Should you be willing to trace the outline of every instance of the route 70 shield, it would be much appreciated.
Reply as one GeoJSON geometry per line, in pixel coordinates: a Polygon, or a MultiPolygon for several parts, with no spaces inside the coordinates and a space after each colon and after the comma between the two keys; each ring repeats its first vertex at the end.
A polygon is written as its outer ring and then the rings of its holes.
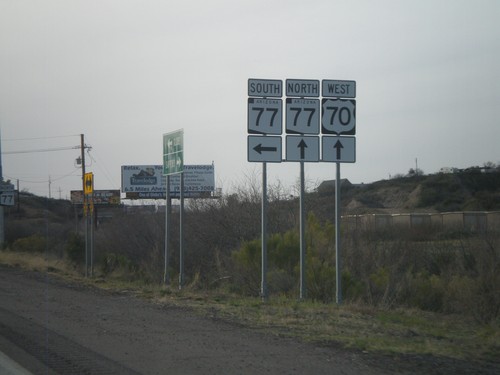
{"type": "Polygon", "coordinates": [[[356,131],[355,126],[356,128],[356,101],[349,99],[328,99],[324,98],[322,101],[322,133],[325,134],[348,135],[355,135],[356,131]]]}

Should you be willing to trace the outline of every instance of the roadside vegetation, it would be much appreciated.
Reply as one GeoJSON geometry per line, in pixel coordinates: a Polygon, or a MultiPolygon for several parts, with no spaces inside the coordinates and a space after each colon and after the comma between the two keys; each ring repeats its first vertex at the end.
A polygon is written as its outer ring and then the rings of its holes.
{"type": "MultiPolygon", "coordinates": [[[[95,270],[93,278],[84,279],[85,252],[81,218],[68,201],[46,200],[23,193],[20,207],[7,212],[7,246],[0,254],[0,263],[41,271],[48,270],[65,278],[106,288],[125,290],[160,302],[192,307],[201,314],[265,329],[280,335],[292,335],[324,345],[339,345],[371,352],[427,354],[469,360],[480,360],[498,363],[500,350],[500,228],[479,233],[458,228],[428,225],[411,228],[402,226],[342,228],[343,260],[342,283],[344,302],[342,306],[335,305],[335,229],[332,218],[334,201],[329,191],[309,193],[306,198],[307,219],[306,236],[307,251],[306,264],[307,299],[299,302],[299,266],[298,201],[280,186],[270,188],[268,263],[269,300],[263,302],[260,297],[260,194],[257,184],[251,182],[235,192],[215,200],[193,200],[188,203],[185,220],[185,265],[186,285],[180,292],[178,286],[178,215],[172,215],[172,236],[169,262],[170,286],[163,285],[165,213],[148,210],[131,212],[116,210],[112,218],[100,223],[95,233],[95,270]]],[[[382,195],[389,190],[393,196],[413,196],[402,203],[404,208],[418,207],[438,211],[440,207],[500,210],[500,173],[492,173],[490,177],[440,175],[424,177],[420,175],[375,183],[365,187],[345,187],[343,193],[345,204],[354,200],[364,203],[362,210],[386,208],[390,198],[382,195]],[[448,188],[449,194],[441,196],[448,188]]]]}

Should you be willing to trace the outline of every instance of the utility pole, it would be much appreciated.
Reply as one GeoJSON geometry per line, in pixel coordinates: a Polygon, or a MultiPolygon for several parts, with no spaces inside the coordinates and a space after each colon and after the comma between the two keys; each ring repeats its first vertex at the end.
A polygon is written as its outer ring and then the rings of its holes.
{"type": "MultiPolygon", "coordinates": [[[[0,205],[0,248],[4,248],[3,247],[5,240],[4,218],[4,210],[3,206],[0,205]]],[[[3,184],[3,172],[2,168],[1,147],[1,128],[0,131],[0,184],[3,184]]]]}
{"type": "MultiPolygon", "coordinates": [[[[85,155],[84,151],[85,149],[84,138],[84,134],[82,134],[80,135],[81,139],[81,152],[82,172],[82,193],[84,192],[85,188],[85,155]]],[[[84,195],[83,200],[84,205],[85,203],[85,195],[83,194],[84,195]]]]}
{"type": "Polygon", "coordinates": [[[82,195],[83,199],[82,204],[83,202],[82,213],[82,219],[84,220],[85,242],[85,277],[88,277],[88,231],[87,208],[87,201],[85,191],[85,152],[84,134],[81,134],[81,152],[82,174],[82,195]]]}

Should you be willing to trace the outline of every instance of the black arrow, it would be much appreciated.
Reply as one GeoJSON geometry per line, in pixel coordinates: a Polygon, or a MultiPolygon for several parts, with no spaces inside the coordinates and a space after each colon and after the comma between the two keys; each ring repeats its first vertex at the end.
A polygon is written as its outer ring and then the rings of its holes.
{"type": "Polygon", "coordinates": [[[341,149],[344,148],[344,147],[340,141],[341,140],[337,140],[337,141],[334,146],[334,147],[336,150],[336,159],[339,160],[341,159],[341,149]]]}
{"type": "Polygon", "coordinates": [[[277,150],[277,148],[275,147],[266,147],[261,145],[263,144],[259,144],[253,148],[254,150],[260,154],[262,154],[263,151],[276,152],[277,150]]]}
{"type": "Polygon", "coordinates": [[[307,148],[308,147],[305,141],[302,139],[299,143],[297,147],[301,148],[300,149],[300,159],[304,159],[305,157],[305,148],[307,148]]]}

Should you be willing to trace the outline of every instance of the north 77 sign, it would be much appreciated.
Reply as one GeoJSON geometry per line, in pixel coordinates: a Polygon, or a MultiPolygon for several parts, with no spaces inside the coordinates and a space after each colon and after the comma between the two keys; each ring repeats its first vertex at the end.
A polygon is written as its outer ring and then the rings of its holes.
{"type": "Polygon", "coordinates": [[[286,100],[286,133],[291,134],[319,134],[320,111],[319,100],[317,99],[310,99],[288,98],[286,100]]]}

